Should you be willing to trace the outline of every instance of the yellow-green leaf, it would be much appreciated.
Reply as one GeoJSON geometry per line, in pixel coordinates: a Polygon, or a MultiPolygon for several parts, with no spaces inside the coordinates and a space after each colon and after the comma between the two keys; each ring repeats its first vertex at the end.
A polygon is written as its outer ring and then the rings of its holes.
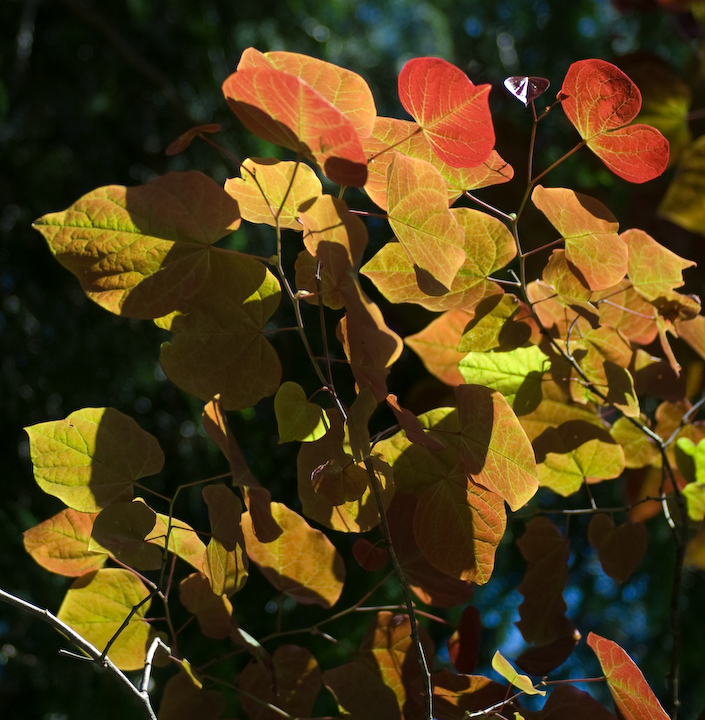
{"type": "Polygon", "coordinates": [[[87,296],[111,312],[129,317],[150,318],[160,317],[177,309],[184,299],[195,296],[208,282],[211,261],[210,246],[240,225],[238,203],[210,178],[196,171],[165,174],[146,185],[128,188],[116,185],[98,188],[79,199],[65,211],[46,215],[36,221],[33,226],[43,234],[58,261],[78,277],[87,296]]]}
{"type": "Polygon", "coordinates": [[[145,540],[163,549],[168,533],[168,550],[194,567],[198,571],[202,572],[206,550],[206,546],[200,539],[195,530],[186,523],[173,517],[158,513],[154,527],[145,540]]]}
{"type": "Polygon", "coordinates": [[[302,387],[295,382],[287,381],[281,385],[274,398],[274,406],[279,435],[279,444],[292,441],[313,442],[324,436],[330,426],[326,415],[320,406],[309,401],[302,387]]]}
{"type": "MultiPolygon", "coordinates": [[[[149,597],[149,592],[140,579],[131,572],[123,569],[101,569],[78,578],[69,589],[57,614],[58,618],[67,624],[98,649],[102,651],[113,637],[135,606],[149,597]]],[[[126,627],[120,634],[107,655],[122,670],[140,670],[144,665],[150,630],[144,618],[150,604],[148,600],[134,613],[126,627]]]]}
{"type": "Polygon", "coordinates": [[[36,481],[45,492],[57,497],[70,507],[81,512],[97,512],[113,503],[132,500],[134,482],[142,477],[160,472],[164,462],[164,455],[156,439],[144,430],[130,417],[112,408],[86,408],[74,412],[65,419],[43,423],[26,428],[30,441],[30,452],[36,481]]]}
{"type": "Polygon", "coordinates": [[[518,673],[508,660],[507,661],[497,650],[492,660],[492,667],[497,672],[511,684],[523,692],[529,695],[545,695],[547,691],[538,690],[534,687],[529,677],[518,673]]]}

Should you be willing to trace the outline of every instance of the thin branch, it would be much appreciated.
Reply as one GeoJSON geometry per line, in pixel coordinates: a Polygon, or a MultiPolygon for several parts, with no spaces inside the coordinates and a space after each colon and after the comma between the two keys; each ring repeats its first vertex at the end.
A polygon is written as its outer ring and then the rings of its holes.
{"type": "Polygon", "coordinates": [[[152,707],[149,695],[146,691],[140,691],[129,679],[110,659],[106,657],[95,647],[57,617],[47,610],[34,605],[11,594],[0,588],[0,600],[32,614],[49,624],[66,637],[93,660],[103,667],[118,680],[121,685],[134,697],[138,700],[143,710],[143,715],[150,720],[157,720],[157,715],[152,707]]]}

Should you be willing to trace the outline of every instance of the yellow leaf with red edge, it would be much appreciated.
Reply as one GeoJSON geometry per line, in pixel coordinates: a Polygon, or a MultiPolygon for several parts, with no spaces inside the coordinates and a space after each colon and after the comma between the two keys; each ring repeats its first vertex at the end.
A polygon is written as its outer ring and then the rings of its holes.
{"type": "Polygon", "coordinates": [[[180,307],[183,301],[194,296],[208,284],[212,259],[211,246],[240,225],[238,203],[210,178],[196,171],[180,173],[169,173],[141,186],[128,188],[116,185],[98,188],[85,195],[64,211],[46,215],[36,221],[33,226],[45,237],[53,254],[61,264],[77,276],[86,295],[110,312],[128,317],[155,318],[165,315],[180,307]]]}
{"type": "Polygon", "coordinates": [[[78,578],[69,588],[56,616],[102,652],[107,644],[119,630],[126,619],[130,616],[129,624],[120,632],[107,655],[119,669],[127,671],[140,669],[144,666],[151,626],[143,619],[150,605],[148,598],[150,593],[140,579],[133,572],[123,569],[110,568],[98,570],[78,578]],[[138,604],[138,609],[132,612],[138,604]]]}
{"type": "Polygon", "coordinates": [[[668,720],[668,716],[665,712],[637,666],[620,646],[613,642],[592,632],[588,635],[587,643],[594,651],[606,676],[609,689],[622,716],[627,720],[668,720]]]}
{"type": "Polygon", "coordinates": [[[223,93],[232,111],[249,130],[262,139],[290,149],[316,162],[330,180],[340,185],[362,187],[367,180],[366,158],[356,129],[351,120],[305,81],[294,75],[272,68],[258,66],[239,69],[223,82],[223,93]]]}
{"type": "Polygon", "coordinates": [[[475,86],[461,70],[443,59],[426,57],[409,60],[403,67],[398,79],[399,97],[404,108],[417,122],[437,155],[450,166],[458,168],[478,166],[489,158],[495,143],[495,138],[489,106],[489,85],[475,86]]]}
{"type": "Polygon", "coordinates": [[[245,537],[247,553],[251,561],[255,563],[269,582],[278,590],[287,594],[301,604],[317,604],[327,609],[336,603],[342,591],[345,578],[345,568],[342,558],[330,541],[321,531],[311,528],[301,516],[281,503],[272,503],[272,515],[283,531],[277,539],[268,543],[261,543],[254,534],[249,512],[242,515],[242,528],[245,537]]]}
{"type": "Polygon", "coordinates": [[[85,408],[71,413],[66,419],[42,423],[25,428],[30,440],[30,453],[36,482],[47,493],[57,497],[70,507],[81,512],[96,512],[113,503],[132,500],[135,480],[160,472],[164,462],[164,456],[156,438],[139,427],[134,419],[112,408],[85,408]]]}
{"type": "Polygon", "coordinates": [[[619,68],[603,60],[590,59],[574,63],[570,66],[559,95],[565,113],[587,144],[610,169],[622,178],[634,183],[642,183],[661,175],[667,166],[669,157],[669,143],[660,132],[651,126],[631,123],[640,111],[642,101],[639,89],[619,68]]]}
{"type": "Polygon", "coordinates": [[[280,284],[263,264],[253,258],[222,250],[216,250],[208,288],[181,306],[178,312],[157,320],[156,325],[172,332],[175,337],[161,346],[160,362],[166,375],[181,389],[207,402],[218,392],[225,410],[250,408],[263,397],[274,394],[279,387],[281,376],[281,366],[278,355],[263,333],[263,328],[280,303],[280,284]]]}
{"type": "Polygon", "coordinates": [[[226,180],[224,187],[225,191],[238,202],[242,218],[248,222],[266,224],[278,228],[302,231],[302,226],[298,219],[298,209],[305,202],[321,195],[322,189],[321,183],[314,171],[307,164],[294,162],[285,162],[272,158],[248,158],[241,165],[241,177],[226,180]]]}
{"type": "Polygon", "coordinates": [[[626,245],[618,235],[618,223],[609,210],[597,200],[565,188],[545,188],[538,184],[534,189],[531,197],[535,206],[542,211],[565,240],[565,257],[579,271],[586,286],[592,290],[602,290],[613,286],[623,279],[627,271],[628,254],[626,245]]]}
{"type": "Polygon", "coordinates": [[[23,541],[25,549],[39,565],[52,572],[63,575],[77,577],[102,567],[107,559],[107,554],[90,551],[88,545],[96,514],[79,512],[67,507],[51,518],[23,532],[23,541]]]}

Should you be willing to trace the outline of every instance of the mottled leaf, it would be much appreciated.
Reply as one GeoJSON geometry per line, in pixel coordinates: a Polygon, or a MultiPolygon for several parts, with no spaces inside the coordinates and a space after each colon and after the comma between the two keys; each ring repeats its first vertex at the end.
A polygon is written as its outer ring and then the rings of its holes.
{"type": "Polygon", "coordinates": [[[66,419],[42,423],[26,428],[30,442],[30,452],[36,481],[44,491],[59,498],[68,506],[81,512],[96,512],[115,502],[129,501],[133,496],[133,485],[137,479],[160,472],[164,462],[164,455],[156,439],[144,430],[130,417],[112,408],[85,408],[71,413],[66,419]]]}

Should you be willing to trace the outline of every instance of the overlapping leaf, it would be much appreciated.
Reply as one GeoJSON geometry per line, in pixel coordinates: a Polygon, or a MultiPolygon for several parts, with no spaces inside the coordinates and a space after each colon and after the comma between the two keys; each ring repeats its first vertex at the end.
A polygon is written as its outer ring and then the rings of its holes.
{"type": "Polygon", "coordinates": [[[155,570],[162,567],[162,553],[158,547],[144,539],[153,531],[156,521],[156,513],[143,502],[131,502],[115,503],[102,510],[95,520],[89,547],[91,551],[109,554],[128,566],[141,570],[155,570]]]}
{"type": "Polygon", "coordinates": [[[494,146],[495,138],[488,102],[490,85],[475,86],[461,70],[444,60],[437,58],[415,58],[405,64],[398,78],[399,97],[404,108],[417,122],[437,155],[450,166],[458,168],[477,166],[487,160],[494,146]]]}
{"type": "Polygon", "coordinates": [[[628,254],[626,244],[618,237],[618,223],[609,210],[597,200],[565,188],[546,188],[537,184],[532,194],[532,201],[537,208],[542,211],[565,240],[566,259],[581,273],[586,285],[592,290],[600,290],[614,286],[623,279],[627,271],[628,254]]]}
{"type": "Polygon", "coordinates": [[[501,705],[506,702],[505,712],[509,712],[518,707],[508,700],[510,693],[509,687],[490,680],[486,677],[475,675],[460,675],[450,672],[447,668],[433,674],[434,688],[434,709],[439,720],[462,720],[472,713],[480,713],[487,708],[501,705]]]}
{"type": "Polygon", "coordinates": [[[221,693],[213,689],[205,690],[201,684],[196,682],[193,674],[182,670],[167,681],[161,700],[158,713],[159,720],[191,720],[195,718],[202,720],[216,720],[221,717],[226,704],[225,699],[221,693]]]}
{"type": "Polygon", "coordinates": [[[467,325],[456,349],[462,352],[482,352],[497,349],[503,351],[509,351],[526,344],[532,337],[537,329],[527,307],[512,294],[491,294],[482,299],[475,308],[474,316],[467,325]]]}
{"type": "Polygon", "coordinates": [[[164,549],[168,534],[168,550],[189,564],[197,570],[202,573],[206,550],[206,546],[200,539],[195,530],[186,523],[173,517],[157,513],[156,522],[152,531],[144,540],[164,549]]]}
{"type": "Polygon", "coordinates": [[[331,607],[340,596],[345,578],[345,567],[341,556],[323,533],[310,527],[302,517],[281,503],[272,503],[272,515],[283,531],[277,539],[267,543],[260,542],[254,534],[249,512],[242,515],[242,529],[245,537],[248,556],[259,568],[267,580],[278,590],[286,593],[302,604],[316,604],[326,608],[331,607]]]}
{"type": "Polygon", "coordinates": [[[335,699],[340,713],[347,720],[403,720],[395,692],[382,681],[379,672],[360,660],[356,659],[347,664],[327,670],[323,673],[323,682],[335,699]]]}
{"type": "Polygon", "coordinates": [[[668,142],[658,130],[647,125],[630,125],[641,109],[641,94],[635,84],[617,67],[603,60],[591,59],[577,62],[570,66],[559,95],[565,113],[587,144],[610,169],[625,180],[636,183],[643,183],[660,175],[667,167],[669,155],[668,142]]]}
{"type": "Polygon", "coordinates": [[[115,502],[129,501],[132,497],[134,482],[142,477],[160,472],[164,462],[164,455],[156,439],[144,430],[131,418],[112,408],[86,408],[70,414],[66,419],[42,423],[26,428],[30,441],[30,452],[36,481],[44,491],[59,498],[70,507],[81,512],[97,512],[115,502]]]}
{"type": "Polygon", "coordinates": [[[623,649],[614,642],[590,632],[587,640],[588,644],[594,651],[606,676],[609,689],[622,716],[627,720],[667,720],[668,716],[665,712],[639,669],[623,649]]]}
{"type": "Polygon", "coordinates": [[[449,202],[454,201],[462,192],[509,181],[514,176],[513,168],[509,165],[493,150],[488,159],[475,167],[467,168],[456,168],[441,160],[424,134],[419,131],[419,126],[415,123],[388,117],[376,117],[371,135],[362,140],[365,153],[371,157],[368,167],[368,178],[365,189],[370,198],[382,209],[387,210],[387,170],[396,152],[429,162],[440,172],[446,182],[449,202]]]}
{"type": "Polygon", "coordinates": [[[300,231],[302,227],[298,219],[298,209],[305,202],[321,195],[322,189],[320,181],[313,170],[305,163],[285,162],[270,158],[249,158],[242,163],[241,177],[226,180],[224,190],[237,201],[243,219],[249,222],[266,224],[271,226],[300,231]]]}
{"type": "Polygon", "coordinates": [[[203,571],[209,579],[213,593],[219,596],[225,594],[229,596],[241,590],[245,583],[248,575],[248,562],[244,547],[245,542],[240,524],[242,509],[242,504],[229,488],[223,485],[208,485],[201,491],[208,507],[208,512],[211,529],[211,538],[206,549],[203,571]]]}
{"type": "MultiPolygon", "coordinates": [[[[149,592],[140,579],[131,572],[123,569],[101,569],[78,578],[69,589],[57,614],[58,618],[67,624],[98,649],[102,651],[117,632],[134,607],[149,597],[149,592]]],[[[110,649],[108,656],[121,670],[138,670],[144,666],[150,629],[144,618],[150,604],[148,600],[137,609],[110,649]]]]}
{"type": "Polygon", "coordinates": [[[96,513],[85,513],[66,508],[51,518],[31,528],[23,533],[23,541],[25,549],[37,563],[49,571],[63,575],[77,577],[102,567],[107,559],[107,555],[89,550],[88,545],[96,513]]]}
{"type": "Polygon", "coordinates": [[[201,630],[206,637],[214,639],[222,639],[230,636],[233,628],[232,615],[232,605],[225,594],[221,595],[214,594],[208,577],[202,573],[193,573],[181,581],[179,588],[180,599],[185,608],[196,617],[201,630]]]}
{"type": "Polygon", "coordinates": [[[605,573],[617,582],[624,583],[629,579],[639,564],[647,548],[647,536],[645,524],[628,521],[616,528],[613,519],[610,515],[602,513],[594,516],[589,524],[588,535],[590,543],[597,549],[600,562],[605,573]]]}
{"type": "Polygon", "coordinates": [[[187,392],[207,401],[220,392],[223,409],[241,409],[252,406],[263,397],[274,394],[280,385],[281,366],[278,356],[263,333],[263,327],[278,306],[280,295],[279,283],[261,263],[251,258],[217,249],[207,290],[182,305],[178,312],[157,320],[159,326],[172,332],[175,338],[161,346],[160,361],[165,373],[174,383],[187,392]]]}
{"type": "Polygon", "coordinates": [[[44,236],[57,260],[78,277],[87,296],[111,312],[129,317],[156,318],[178,309],[183,301],[196,295],[208,282],[212,260],[210,246],[240,225],[238,203],[212,180],[199,172],[190,171],[182,173],[169,173],[145,185],[132,188],[113,186],[99,188],[84,196],[64,211],[43,216],[33,224],[44,236]]]}
{"type": "Polygon", "coordinates": [[[463,247],[465,234],[448,207],[446,185],[440,173],[428,162],[397,154],[388,170],[388,220],[416,273],[418,286],[428,295],[438,296],[450,292],[455,276],[468,258],[463,247]]]}
{"type": "Polygon", "coordinates": [[[362,187],[367,180],[366,159],[355,127],[350,119],[315,90],[304,80],[276,69],[259,66],[239,69],[224,81],[223,93],[231,109],[252,133],[263,139],[302,154],[318,164],[329,179],[338,184],[362,187]]]}

